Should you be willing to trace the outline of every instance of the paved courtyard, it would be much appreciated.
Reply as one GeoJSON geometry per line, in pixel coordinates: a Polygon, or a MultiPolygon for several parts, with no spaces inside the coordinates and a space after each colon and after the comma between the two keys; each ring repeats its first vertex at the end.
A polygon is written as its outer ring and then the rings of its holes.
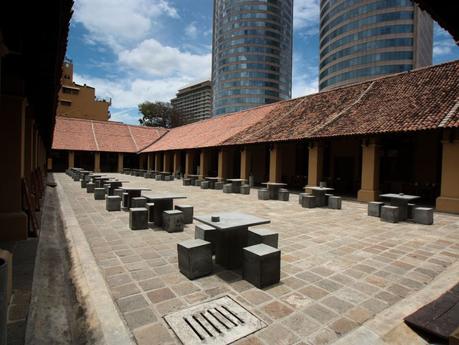
{"type": "Polygon", "coordinates": [[[132,232],[128,226],[128,212],[105,212],[105,202],[96,200],[65,174],[54,174],[56,182],[62,187],[119,311],[139,345],[180,343],[162,318],[166,314],[220,296],[229,295],[267,323],[267,327],[248,337],[241,340],[237,344],[330,344],[364,324],[377,318],[379,314],[422,290],[429,289],[430,284],[459,260],[459,216],[436,213],[433,227],[409,223],[389,224],[366,215],[366,204],[344,201],[342,210],[304,209],[298,204],[298,197],[292,194],[289,202],[257,200],[256,189],[249,195],[227,194],[214,190],[203,190],[198,187],[183,187],[181,181],[165,182],[118,174],[109,174],[129,183],[124,185],[147,187],[159,192],[174,192],[185,195],[187,199],[179,200],[175,203],[193,205],[195,214],[241,211],[272,220],[270,225],[263,226],[279,232],[279,242],[282,253],[281,284],[260,290],[241,279],[241,271],[228,271],[217,267],[214,274],[191,282],[178,271],[176,243],[194,237],[194,224],[186,225],[184,233],[168,233],[156,228],[132,232]]]}

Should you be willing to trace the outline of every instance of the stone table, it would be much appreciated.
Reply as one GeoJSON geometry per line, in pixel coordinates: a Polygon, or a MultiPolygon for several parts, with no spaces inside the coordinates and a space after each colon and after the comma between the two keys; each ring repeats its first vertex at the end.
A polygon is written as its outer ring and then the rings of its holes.
{"type": "Polygon", "coordinates": [[[390,199],[391,206],[395,206],[399,207],[399,220],[406,220],[408,216],[408,203],[415,200],[420,198],[420,196],[408,195],[401,193],[398,194],[394,193],[386,193],[388,194],[383,194],[379,196],[382,198],[386,198],[390,199]]]}
{"type": "Polygon", "coordinates": [[[257,217],[252,215],[239,212],[218,213],[203,215],[193,217],[198,221],[211,226],[217,229],[216,250],[216,263],[230,269],[240,267],[242,264],[243,254],[242,250],[247,244],[247,238],[248,228],[252,226],[270,223],[270,220],[257,217]],[[219,221],[212,221],[212,217],[217,216],[219,217],[219,221]]]}
{"type": "Polygon", "coordinates": [[[319,207],[327,206],[326,203],[326,199],[325,194],[334,190],[334,188],[313,186],[314,187],[305,187],[305,190],[311,190],[312,194],[317,197],[316,198],[316,206],[319,207]]]}
{"type": "Polygon", "coordinates": [[[261,184],[263,184],[266,185],[269,192],[269,198],[273,200],[278,200],[279,190],[283,187],[287,186],[287,184],[286,183],[274,182],[265,182],[261,184]]]}
{"type": "Polygon", "coordinates": [[[173,199],[185,199],[186,197],[182,195],[175,194],[157,193],[144,193],[140,196],[147,198],[147,202],[152,202],[155,204],[153,208],[154,212],[153,218],[155,225],[162,226],[162,215],[163,211],[169,210],[173,210],[173,199]]]}
{"type": "Polygon", "coordinates": [[[240,193],[240,188],[243,182],[247,182],[247,179],[244,179],[236,178],[234,179],[226,179],[226,181],[230,182],[232,185],[232,192],[235,193],[240,193]]]}

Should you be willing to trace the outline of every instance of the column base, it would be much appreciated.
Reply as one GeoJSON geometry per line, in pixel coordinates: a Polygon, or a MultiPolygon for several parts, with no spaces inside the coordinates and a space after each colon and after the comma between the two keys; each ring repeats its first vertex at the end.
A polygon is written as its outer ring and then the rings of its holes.
{"type": "Polygon", "coordinates": [[[457,213],[459,213],[459,198],[443,197],[441,196],[436,199],[436,210],[444,212],[457,213]]]}
{"type": "Polygon", "coordinates": [[[28,217],[25,212],[19,211],[21,212],[0,213],[0,241],[11,241],[26,240],[28,237],[28,217]]]}
{"type": "Polygon", "coordinates": [[[358,201],[367,202],[369,202],[379,200],[379,196],[380,192],[376,190],[366,190],[362,189],[358,191],[358,193],[357,197],[358,201]]]}

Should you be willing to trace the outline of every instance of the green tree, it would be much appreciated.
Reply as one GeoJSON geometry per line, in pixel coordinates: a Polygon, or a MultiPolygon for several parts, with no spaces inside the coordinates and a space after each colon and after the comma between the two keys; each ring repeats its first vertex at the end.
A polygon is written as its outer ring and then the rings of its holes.
{"type": "Polygon", "coordinates": [[[139,120],[140,124],[146,126],[155,126],[168,128],[175,127],[180,125],[180,118],[175,110],[170,103],[166,102],[152,102],[146,101],[138,105],[138,110],[142,117],[139,120]]]}

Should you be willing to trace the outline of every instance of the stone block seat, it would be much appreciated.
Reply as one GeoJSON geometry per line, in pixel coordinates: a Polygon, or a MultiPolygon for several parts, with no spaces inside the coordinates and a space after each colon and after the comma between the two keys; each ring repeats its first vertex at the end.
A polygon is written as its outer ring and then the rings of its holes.
{"type": "Polygon", "coordinates": [[[197,179],[194,180],[194,185],[198,187],[201,187],[201,182],[202,184],[203,180],[197,179]]]}
{"type": "Polygon", "coordinates": [[[87,180],[86,182],[85,178],[84,178],[80,180],[80,184],[81,188],[86,188],[87,180]]]}
{"type": "Polygon", "coordinates": [[[209,189],[210,182],[208,181],[202,181],[200,185],[201,189],[209,189]]]}
{"type": "Polygon", "coordinates": [[[268,189],[262,188],[264,189],[259,189],[258,192],[258,199],[261,200],[269,200],[269,193],[268,189]]]}
{"type": "Polygon", "coordinates": [[[164,181],[171,181],[171,177],[173,177],[171,175],[167,175],[164,177],[164,181]]]}
{"type": "Polygon", "coordinates": [[[280,280],[280,265],[281,251],[263,243],[243,248],[243,278],[258,288],[263,288],[278,283],[280,280]]]}
{"type": "Polygon", "coordinates": [[[223,193],[232,193],[232,184],[228,183],[230,184],[224,184],[223,187],[223,193]]]}
{"type": "Polygon", "coordinates": [[[250,185],[246,184],[242,184],[244,185],[241,185],[240,190],[240,194],[249,195],[250,193],[250,185]]]}
{"type": "Polygon", "coordinates": [[[131,207],[133,208],[146,207],[147,199],[144,197],[134,197],[132,198],[131,199],[131,207]]]}
{"type": "Polygon", "coordinates": [[[190,186],[191,184],[191,179],[189,178],[183,178],[182,181],[183,186],[190,186]]]}
{"type": "Polygon", "coordinates": [[[193,223],[193,206],[191,205],[175,205],[175,209],[181,211],[183,214],[183,220],[184,224],[189,224],[193,223]]]}
{"type": "Polygon", "coordinates": [[[303,208],[315,208],[317,205],[317,197],[309,194],[308,195],[304,195],[302,198],[302,204],[301,204],[303,208]]]}
{"type": "Polygon", "coordinates": [[[105,198],[105,188],[94,188],[94,199],[97,200],[104,200],[105,198]]]}
{"type": "Polygon", "coordinates": [[[189,279],[195,279],[212,273],[213,268],[211,243],[200,239],[185,240],[177,244],[178,258],[178,264],[180,272],[185,275],[189,279]]]}
{"type": "Polygon", "coordinates": [[[87,193],[94,193],[95,185],[96,184],[92,182],[88,182],[86,185],[86,189],[87,193]]]}
{"type": "Polygon", "coordinates": [[[162,218],[163,216],[163,229],[170,233],[175,232],[182,232],[184,228],[183,216],[183,212],[178,210],[165,210],[167,211],[163,211],[162,218]]]}
{"type": "Polygon", "coordinates": [[[142,207],[140,208],[130,208],[129,211],[129,226],[131,230],[140,230],[147,229],[148,227],[148,212],[147,208],[142,207]]]}
{"type": "Polygon", "coordinates": [[[128,207],[128,202],[129,194],[125,192],[123,192],[122,195],[122,208],[127,209],[128,207]]]}
{"type": "Polygon", "coordinates": [[[152,223],[153,221],[154,223],[154,203],[146,203],[146,207],[148,211],[148,222],[152,223]]]}
{"type": "Polygon", "coordinates": [[[331,209],[341,209],[342,207],[342,198],[339,196],[330,195],[328,198],[328,208],[331,209]]]}
{"type": "Polygon", "coordinates": [[[274,248],[278,248],[278,233],[266,228],[255,227],[253,228],[249,228],[247,238],[247,245],[250,246],[263,243],[270,246],[274,248]]]}
{"type": "Polygon", "coordinates": [[[216,182],[214,184],[214,189],[218,190],[222,190],[224,185],[224,182],[220,181],[216,182]]]}
{"type": "Polygon", "coordinates": [[[393,223],[398,223],[399,219],[399,208],[396,206],[393,206],[385,205],[381,207],[381,221],[393,223]]]}
{"type": "Polygon", "coordinates": [[[120,211],[121,209],[121,197],[119,196],[107,196],[106,199],[106,210],[109,211],[120,211]]]}
{"type": "Polygon", "coordinates": [[[433,210],[432,208],[420,207],[415,207],[413,210],[413,219],[415,223],[427,225],[432,225],[433,223],[433,210]]]}
{"type": "Polygon", "coordinates": [[[161,181],[162,179],[162,175],[158,174],[155,176],[155,180],[157,181],[161,181]]]}
{"type": "Polygon", "coordinates": [[[289,201],[289,191],[287,189],[281,188],[278,193],[278,200],[283,201],[289,201]]]}
{"type": "Polygon", "coordinates": [[[214,254],[216,250],[217,233],[217,229],[211,226],[204,224],[199,224],[195,226],[195,239],[199,239],[204,240],[211,243],[212,250],[212,254],[214,254]]]}
{"type": "Polygon", "coordinates": [[[300,205],[302,205],[303,198],[308,195],[312,195],[309,193],[301,193],[299,194],[299,198],[298,200],[300,205]]]}
{"type": "Polygon", "coordinates": [[[120,196],[122,199],[122,196],[124,192],[124,190],[122,189],[114,189],[113,195],[118,196],[120,196]]]}
{"type": "Polygon", "coordinates": [[[381,209],[384,205],[384,203],[383,202],[379,202],[373,201],[375,202],[369,202],[368,205],[368,216],[379,217],[381,216],[381,209]]]}

